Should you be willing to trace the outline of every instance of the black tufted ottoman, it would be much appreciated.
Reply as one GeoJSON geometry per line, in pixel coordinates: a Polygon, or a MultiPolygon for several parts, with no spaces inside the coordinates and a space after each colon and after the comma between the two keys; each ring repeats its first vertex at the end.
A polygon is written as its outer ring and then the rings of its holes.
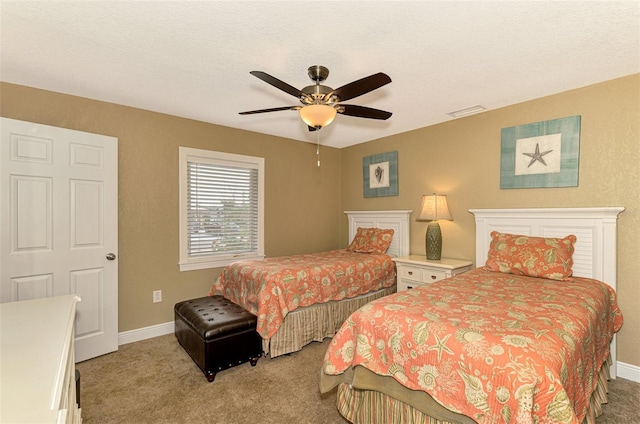
{"type": "Polygon", "coordinates": [[[209,383],[213,381],[217,372],[248,361],[254,366],[262,355],[262,339],[256,331],[257,318],[239,306],[227,300],[221,296],[209,296],[177,303],[174,307],[175,319],[175,334],[178,341],[204,373],[209,383]]]}

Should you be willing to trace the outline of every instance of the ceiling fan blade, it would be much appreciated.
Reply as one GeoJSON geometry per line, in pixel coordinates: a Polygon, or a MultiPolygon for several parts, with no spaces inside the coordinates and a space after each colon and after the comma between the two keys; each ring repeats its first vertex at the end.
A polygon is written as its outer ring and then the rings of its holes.
{"type": "Polygon", "coordinates": [[[381,87],[391,82],[391,78],[387,75],[383,73],[377,73],[350,83],[336,89],[330,94],[338,96],[340,101],[345,101],[359,96],[381,87]]]}
{"type": "Polygon", "coordinates": [[[238,114],[242,115],[246,115],[262,113],[278,111],[287,110],[295,110],[299,109],[299,106],[286,106],[282,107],[272,108],[266,109],[256,110],[241,112],[238,114]]]}
{"type": "Polygon", "coordinates": [[[249,73],[273,86],[291,95],[300,99],[308,96],[300,90],[262,71],[252,71],[249,73]]]}
{"type": "Polygon", "coordinates": [[[392,113],[387,111],[355,105],[351,105],[339,104],[340,109],[338,111],[339,114],[363,118],[376,119],[381,120],[385,120],[392,116],[392,113]]]}

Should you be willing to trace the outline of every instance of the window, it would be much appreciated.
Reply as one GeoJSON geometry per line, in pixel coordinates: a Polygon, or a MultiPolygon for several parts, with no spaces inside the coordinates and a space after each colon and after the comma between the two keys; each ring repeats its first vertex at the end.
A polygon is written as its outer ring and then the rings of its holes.
{"type": "Polygon", "coordinates": [[[264,210],[264,159],[262,158],[180,147],[180,270],[184,271],[225,266],[234,261],[241,259],[264,258],[263,222],[264,210]]]}

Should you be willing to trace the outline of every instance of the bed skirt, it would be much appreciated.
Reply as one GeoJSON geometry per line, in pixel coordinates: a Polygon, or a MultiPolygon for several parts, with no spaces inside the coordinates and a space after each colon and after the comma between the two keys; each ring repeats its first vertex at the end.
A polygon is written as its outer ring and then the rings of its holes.
{"type": "MultiPolygon", "coordinates": [[[[407,398],[407,391],[419,395],[414,399],[408,399],[407,403],[399,400],[391,395],[374,390],[354,388],[352,384],[339,383],[337,393],[337,406],[339,413],[350,422],[356,424],[398,424],[411,423],[434,424],[466,424],[476,422],[470,418],[447,410],[436,402],[427,393],[414,391],[404,388],[390,377],[375,376],[369,381],[366,373],[373,373],[366,371],[360,378],[361,384],[358,384],[358,372],[354,377],[353,384],[367,386],[373,383],[376,377],[384,379],[392,379],[391,384],[388,380],[383,384],[387,391],[399,397],[407,398]],[[409,404],[421,405],[420,409],[409,404]],[[423,412],[430,409],[436,412],[423,412]],[[421,396],[426,394],[427,400],[421,396]],[[394,387],[394,382],[400,387],[394,387]],[[393,392],[400,389],[400,393],[393,392]]],[[[590,399],[589,409],[582,424],[596,424],[595,418],[602,414],[602,404],[607,403],[610,358],[608,358],[600,369],[596,388],[590,399]]]]}
{"type": "Polygon", "coordinates": [[[276,333],[269,339],[263,339],[263,348],[265,355],[269,354],[271,358],[301,350],[306,345],[314,341],[322,342],[325,338],[334,336],[346,319],[357,309],[374,300],[396,292],[396,284],[386,288],[351,298],[319,304],[312,305],[298,309],[288,314],[276,333]]]}

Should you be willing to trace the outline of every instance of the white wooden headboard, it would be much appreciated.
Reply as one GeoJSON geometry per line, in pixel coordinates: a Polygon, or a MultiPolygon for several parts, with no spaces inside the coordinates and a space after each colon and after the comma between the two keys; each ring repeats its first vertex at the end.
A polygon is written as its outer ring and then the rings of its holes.
{"type": "MultiPolygon", "coordinates": [[[[596,279],[605,282],[616,290],[617,278],[616,240],[617,234],[617,216],[625,209],[622,207],[599,207],[595,208],[542,208],[520,209],[469,209],[475,215],[476,227],[476,266],[481,266],[485,264],[491,239],[490,232],[495,231],[507,233],[546,237],[563,237],[573,233],[577,238],[573,258],[574,262],[573,269],[574,275],[596,279]]],[[[616,339],[614,335],[610,348],[612,363],[609,374],[615,379],[617,372],[616,349],[616,339]]]]}
{"type": "Polygon", "coordinates": [[[410,246],[409,217],[413,210],[384,210],[382,211],[345,211],[348,217],[349,225],[349,244],[353,240],[358,227],[367,228],[373,228],[394,229],[394,234],[393,239],[387,253],[392,257],[409,256],[410,246]]]}
{"type": "Polygon", "coordinates": [[[574,262],[573,269],[574,275],[601,280],[616,289],[616,251],[617,215],[625,209],[622,207],[598,207],[594,208],[541,208],[519,209],[469,209],[475,215],[476,227],[476,266],[481,266],[486,262],[492,231],[507,233],[546,237],[563,237],[573,233],[577,238],[573,258],[574,262]]]}

